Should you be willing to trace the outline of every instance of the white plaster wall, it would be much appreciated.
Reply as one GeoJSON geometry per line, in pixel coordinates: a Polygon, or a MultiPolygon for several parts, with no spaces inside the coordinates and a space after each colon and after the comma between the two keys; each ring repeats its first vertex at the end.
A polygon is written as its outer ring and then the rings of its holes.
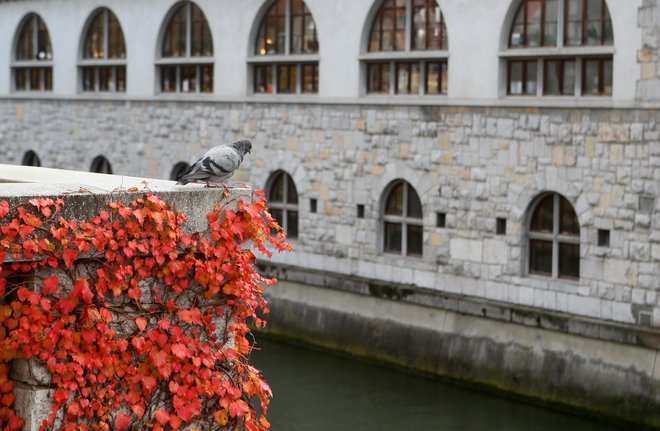
{"type": "MultiPolygon", "coordinates": [[[[0,94],[9,94],[11,85],[10,67],[12,43],[19,21],[29,12],[37,12],[45,21],[50,33],[54,57],[54,96],[74,96],[78,94],[77,61],[82,30],[91,13],[99,6],[109,7],[117,16],[122,26],[127,46],[127,94],[110,97],[153,97],[156,93],[155,75],[159,33],[165,16],[176,0],[149,1],[145,0],[26,0],[0,2],[0,40],[8,42],[0,44],[0,94]]],[[[437,0],[446,18],[449,41],[449,103],[474,102],[496,102],[500,91],[499,60],[503,29],[507,33],[506,19],[516,8],[519,0],[437,0]]],[[[359,57],[364,35],[368,35],[368,17],[375,0],[306,0],[316,22],[320,47],[320,86],[318,100],[358,99],[361,80],[359,57]]],[[[253,45],[250,35],[258,24],[256,18],[268,0],[196,0],[209,21],[213,37],[215,62],[214,96],[225,99],[244,98],[248,93],[248,67],[246,62],[253,45]]],[[[636,82],[641,73],[636,57],[641,44],[641,31],[637,24],[637,16],[642,0],[608,0],[615,34],[614,77],[613,102],[634,102],[636,82]]]]}

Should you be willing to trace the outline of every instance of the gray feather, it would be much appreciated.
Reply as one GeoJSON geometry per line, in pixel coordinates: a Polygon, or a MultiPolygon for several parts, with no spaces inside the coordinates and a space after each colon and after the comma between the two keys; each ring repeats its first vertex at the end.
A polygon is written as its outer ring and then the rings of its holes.
{"type": "Polygon", "coordinates": [[[193,181],[204,181],[208,183],[222,183],[232,177],[234,173],[240,166],[246,153],[250,153],[252,147],[250,142],[246,140],[241,140],[228,145],[221,145],[213,148],[206,152],[200,159],[196,161],[186,173],[179,178],[177,185],[184,185],[193,181]]]}

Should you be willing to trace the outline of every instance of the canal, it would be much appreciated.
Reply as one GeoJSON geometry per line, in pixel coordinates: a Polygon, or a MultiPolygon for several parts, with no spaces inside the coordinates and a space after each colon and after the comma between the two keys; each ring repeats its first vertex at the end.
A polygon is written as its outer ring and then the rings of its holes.
{"type": "Polygon", "coordinates": [[[349,359],[324,352],[294,346],[259,335],[257,345],[263,350],[253,352],[251,362],[263,371],[273,390],[274,397],[269,409],[268,418],[274,431],[401,431],[414,430],[461,431],[619,431],[623,429],[464,388],[384,367],[349,359]]]}

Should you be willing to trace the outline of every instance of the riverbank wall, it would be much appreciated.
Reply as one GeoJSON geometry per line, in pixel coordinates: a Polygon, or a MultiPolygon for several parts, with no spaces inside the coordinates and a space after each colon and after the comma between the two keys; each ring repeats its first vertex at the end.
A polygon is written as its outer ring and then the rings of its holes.
{"type": "Polygon", "coordinates": [[[656,331],[635,326],[520,306],[474,297],[436,292],[411,286],[377,283],[371,280],[281,266],[263,266],[263,270],[279,277],[280,282],[268,291],[270,313],[265,333],[375,361],[403,367],[426,374],[450,379],[533,401],[646,429],[660,429],[660,365],[657,360],[660,338],[656,331]]]}

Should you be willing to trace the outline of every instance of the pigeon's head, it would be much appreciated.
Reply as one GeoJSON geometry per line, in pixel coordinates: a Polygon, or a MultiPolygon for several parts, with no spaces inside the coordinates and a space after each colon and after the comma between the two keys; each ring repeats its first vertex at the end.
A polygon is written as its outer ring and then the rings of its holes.
{"type": "Polygon", "coordinates": [[[247,153],[251,153],[252,143],[248,140],[239,140],[239,141],[232,143],[231,146],[243,156],[247,153]]]}

